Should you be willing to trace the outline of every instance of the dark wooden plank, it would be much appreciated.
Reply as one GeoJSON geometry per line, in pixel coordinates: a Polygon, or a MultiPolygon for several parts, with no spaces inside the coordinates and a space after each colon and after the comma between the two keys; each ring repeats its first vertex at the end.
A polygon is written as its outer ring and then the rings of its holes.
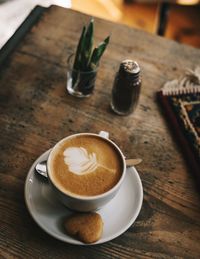
{"type": "Polygon", "coordinates": [[[0,54],[0,69],[3,64],[8,57],[14,50],[19,43],[30,29],[34,24],[38,21],[45,9],[45,8],[40,6],[36,6],[31,12],[28,16],[16,31],[13,35],[6,43],[1,49],[0,54]]]}
{"type": "Polygon", "coordinates": [[[187,167],[179,149],[171,135],[164,118],[156,101],[155,92],[162,86],[165,81],[179,76],[187,67],[192,68],[200,63],[200,51],[156,36],[121,25],[95,18],[95,35],[97,41],[101,40],[111,33],[111,41],[100,65],[94,94],[89,98],[80,100],[68,95],[65,88],[66,82],[67,56],[74,51],[83,23],[89,22],[89,16],[76,12],[57,7],[51,7],[42,15],[40,20],[29,31],[21,41],[0,71],[0,132],[1,136],[0,145],[0,255],[5,258],[104,258],[198,258],[200,253],[199,243],[200,235],[200,198],[195,188],[195,182],[187,167]],[[54,145],[57,141],[65,136],[78,132],[98,132],[104,130],[110,131],[110,136],[122,149],[127,157],[143,157],[143,163],[138,168],[144,187],[144,203],[140,214],[134,225],[125,233],[111,242],[92,247],[75,247],[56,240],[45,233],[34,223],[27,210],[24,203],[23,191],[26,174],[32,163],[40,154],[54,145]],[[117,70],[119,62],[127,57],[136,59],[142,68],[142,92],[138,108],[134,113],[126,117],[121,117],[112,113],[109,106],[114,75],[117,70]]]}

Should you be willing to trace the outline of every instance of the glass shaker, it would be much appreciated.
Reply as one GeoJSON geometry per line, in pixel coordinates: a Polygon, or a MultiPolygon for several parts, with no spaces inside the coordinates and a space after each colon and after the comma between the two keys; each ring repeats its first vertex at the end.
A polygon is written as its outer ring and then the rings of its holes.
{"type": "Polygon", "coordinates": [[[136,107],[138,103],[141,87],[140,69],[139,65],[135,61],[127,59],[123,61],[122,61],[120,65],[119,70],[116,74],[113,86],[112,93],[111,107],[114,112],[120,115],[127,115],[133,112],[136,107]]]}

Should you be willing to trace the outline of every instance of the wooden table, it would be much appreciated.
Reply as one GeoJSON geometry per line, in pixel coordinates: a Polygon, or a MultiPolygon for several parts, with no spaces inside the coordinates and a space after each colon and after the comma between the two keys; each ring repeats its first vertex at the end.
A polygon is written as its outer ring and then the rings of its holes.
{"type": "Polygon", "coordinates": [[[155,93],[166,81],[180,76],[186,68],[192,68],[196,65],[200,65],[200,51],[150,34],[121,25],[95,18],[95,37],[98,42],[112,33],[110,44],[102,60],[98,74],[95,92],[89,99],[78,99],[68,95],[65,88],[66,82],[67,58],[75,49],[83,23],[87,23],[91,17],[77,12],[53,6],[48,9],[36,8],[0,53],[1,68],[0,73],[0,151],[0,258],[173,258],[200,258],[200,197],[195,185],[195,180],[186,165],[181,152],[168,127],[165,119],[156,100],[155,93]],[[67,135],[79,132],[98,132],[102,130],[110,131],[110,136],[121,148],[127,157],[141,157],[144,162],[137,167],[143,184],[144,192],[144,199],[142,209],[135,223],[124,234],[109,242],[96,246],[78,247],[59,241],[48,235],[35,224],[25,205],[24,198],[24,184],[27,173],[32,164],[39,155],[51,147],[60,139],[67,135]],[[138,61],[142,70],[143,83],[141,97],[137,110],[129,116],[121,117],[114,114],[109,107],[113,77],[118,68],[119,62],[126,58],[132,58],[138,61]]]}

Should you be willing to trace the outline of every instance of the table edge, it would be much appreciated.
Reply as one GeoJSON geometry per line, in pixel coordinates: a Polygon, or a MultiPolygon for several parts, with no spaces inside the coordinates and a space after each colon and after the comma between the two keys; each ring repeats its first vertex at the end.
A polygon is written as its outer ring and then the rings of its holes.
{"type": "Polygon", "coordinates": [[[4,63],[9,56],[15,49],[20,42],[26,34],[33,26],[34,24],[38,22],[42,15],[48,8],[37,5],[29,14],[26,18],[18,28],[12,36],[8,40],[3,46],[0,50],[0,71],[4,63]]]}

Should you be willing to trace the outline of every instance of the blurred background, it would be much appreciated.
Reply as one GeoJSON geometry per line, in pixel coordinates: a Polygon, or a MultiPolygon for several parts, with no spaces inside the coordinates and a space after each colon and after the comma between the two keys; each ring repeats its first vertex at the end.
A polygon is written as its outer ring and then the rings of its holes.
{"type": "Polygon", "coordinates": [[[168,0],[163,1],[149,0],[0,0],[0,49],[12,35],[30,12],[36,5],[39,5],[47,7],[53,4],[67,8],[71,8],[93,16],[95,16],[116,22],[126,24],[132,27],[152,33],[198,48],[200,48],[200,0],[168,0]]]}

